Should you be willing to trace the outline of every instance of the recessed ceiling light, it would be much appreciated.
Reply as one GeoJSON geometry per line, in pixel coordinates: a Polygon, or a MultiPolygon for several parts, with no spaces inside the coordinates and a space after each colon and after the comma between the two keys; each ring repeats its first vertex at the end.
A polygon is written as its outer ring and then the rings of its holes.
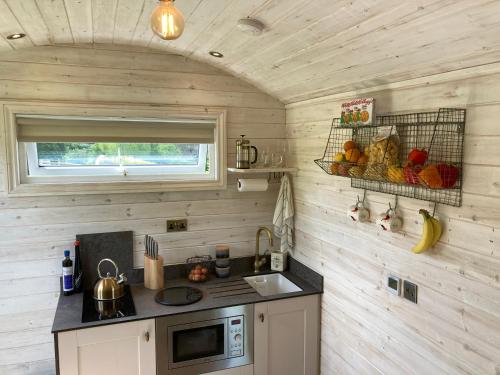
{"type": "Polygon", "coordinates": [[[12,40],[20,39],[25,37],[27,35],[23,33],[16,33],[14,34],[9,35],[8,34],[7,39],[12,40]]]}
{"type": "Polygon", "coordinates": [[[222,53],[215,51],[210,51],[209,54],[214,57],[218,58],[222,58],[224,55],[222,53]]]}
{"type": "Polygon", "coordinates": [[[256,36],[261,34],[265,28],[265,25],[260,21],[255,19],[249,18],[246,18],[238,20],[237,26],[241,31],[246,33],[252,35],[256,36]]]}

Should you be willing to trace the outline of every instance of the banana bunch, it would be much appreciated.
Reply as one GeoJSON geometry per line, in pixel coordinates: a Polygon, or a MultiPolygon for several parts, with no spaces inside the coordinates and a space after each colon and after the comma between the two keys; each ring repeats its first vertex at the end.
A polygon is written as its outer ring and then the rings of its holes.
{"type": "Polygon", "coordinates": [[[436,244],[440,238],[442,233],[442,227],[440,222],[435,218],[431,216],[427,210],[421,209],[420,208],[419,212],[424,218],[422,237],[418,243],[412,250],[415,253],[421,253],[427,250],[436,244]]]}

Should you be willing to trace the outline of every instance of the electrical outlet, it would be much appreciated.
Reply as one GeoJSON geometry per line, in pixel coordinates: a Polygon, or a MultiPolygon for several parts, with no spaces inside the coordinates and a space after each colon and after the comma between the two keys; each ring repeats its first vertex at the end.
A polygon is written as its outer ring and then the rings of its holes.
{"type": "Polygon", "coordinates": [[[187,219],[182,219],[177,221],[177,227],[179,231],[187,231],[187,219]]]}
{"type": "Polygon", "coordinates": [[[167,220],[167,232],[176,232],[187,231],[188,223],[187,224],[187,219],[178,219],[174,220],[167,220]]]}
{"type": "Polygon", "coordinates": [[[404,280],[403,287],[403,294],[404,298],[416,304],[417,302],[417,294],[418,286],[406,280],[404,280]]]}

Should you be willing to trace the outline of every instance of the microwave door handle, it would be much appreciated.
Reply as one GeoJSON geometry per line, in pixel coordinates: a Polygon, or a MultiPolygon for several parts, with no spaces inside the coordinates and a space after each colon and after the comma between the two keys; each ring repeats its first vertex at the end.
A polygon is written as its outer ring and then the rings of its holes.
{"type": "Polygon", "coordinates": [[[224,356],[226,359],[229,358],[229,319],[225,319],[224,324],[224,347],[225,353],[224,351],[224,356]]]}

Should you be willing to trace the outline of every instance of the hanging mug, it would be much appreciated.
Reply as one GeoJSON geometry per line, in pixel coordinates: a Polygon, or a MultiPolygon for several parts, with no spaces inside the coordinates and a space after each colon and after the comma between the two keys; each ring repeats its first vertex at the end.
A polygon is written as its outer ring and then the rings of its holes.
{"type": "Polygon", "coordinates": [[[362,202],[358,201],[357,203],[349,208],[347,212],[347,216],[351,218],[353,222],[366,222],[368,221],[370,217],[370,213],[368,209],[364,207],[362,202]]]}
{"type": "Polygon", "coordinates": [[[403,224],[402,218],[398,216],[394,210],[391,208],[384,213],[380,214],[376,221],[376,223],[379,227],[385,231],[389,231],[395,233],[400,232],[402,228],[403,224]]]}

